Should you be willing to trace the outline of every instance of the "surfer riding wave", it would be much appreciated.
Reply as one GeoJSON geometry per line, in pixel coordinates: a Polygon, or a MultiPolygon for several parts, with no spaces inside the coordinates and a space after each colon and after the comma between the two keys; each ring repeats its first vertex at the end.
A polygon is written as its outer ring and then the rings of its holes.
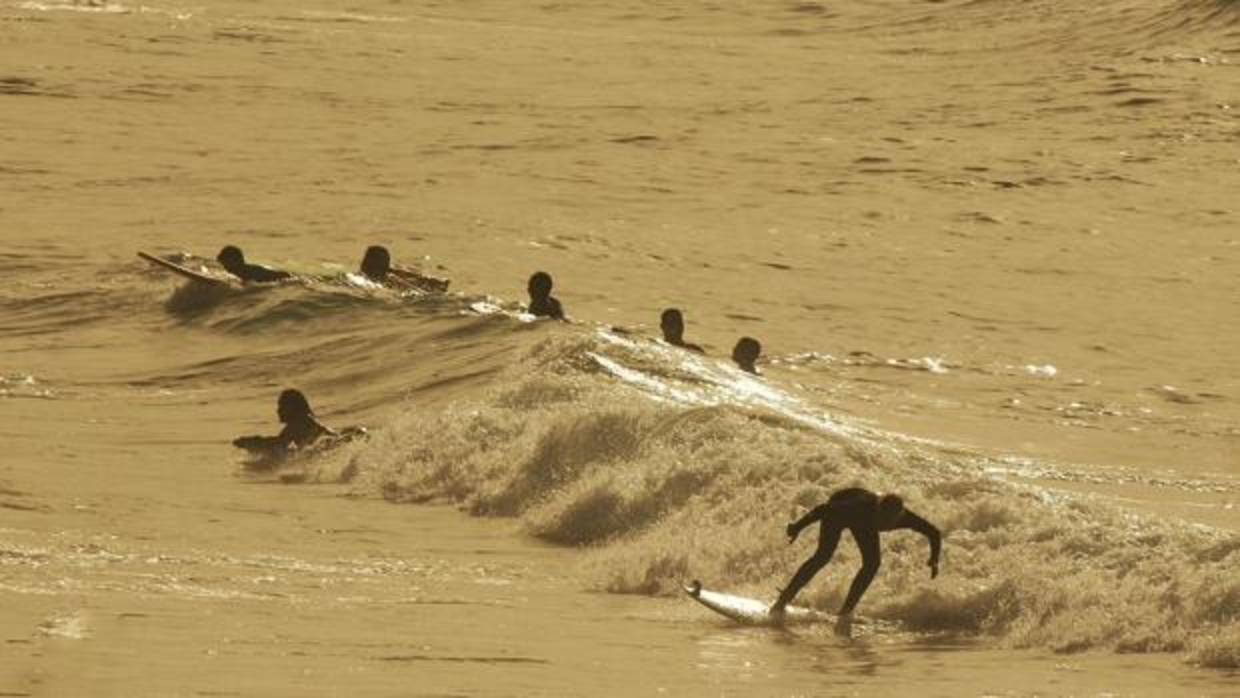
{"type": "Polygon", "coordinates": [[[862,566],[855,576],[839,613],[838,632],[847,633],[851,623],[852,613],[878,572],[881,561],[880,532],[909,529],[925,535],[930,545],[930,556],[927,563],[932,579],[937,577],[942,535],[935,526],[903,506],[903,500],[896,494],[879,495],[863,488],[847,488],[834,492],[826,502],[812,509],[798,520],[787,525],[786,530],[790,543],[795,542],[802,530],[816,521],[820,523],[820,535],[816,552],[801,565],[769,610],[774,617],[780,615],[797,594],[832,558],[845,528],[851,532],[862,556],[862,566]]]}

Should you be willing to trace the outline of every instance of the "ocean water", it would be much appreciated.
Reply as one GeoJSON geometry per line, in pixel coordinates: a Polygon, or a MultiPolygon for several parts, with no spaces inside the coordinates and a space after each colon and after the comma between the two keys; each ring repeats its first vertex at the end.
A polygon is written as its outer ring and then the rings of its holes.
{"type": "MultiPolygon", "coordinates": [[[[0,3],[0,517],[0,694],[7,695],[851,695],[875,690],[932,695],[1226,695],[1235,690],[1240,647],[1240,364],[1235,357],[1240,251],[1236,210],[1240,5],[1228,1],[723,3],[693,2],[361,2],[0,3]],[[685,581],[768,599],[811,551],[812,535],[789,547],[782,528],[839,487],[894,491],[945,532],[942,574],[929,580],[920,536],[886,535],[883,568],[859,609],[872,622],[849,642],[820,629],[790,633],[734,628],[679,595],[685,581]],[[367,438],[263,470],[247,469],[230,438],[275,430],[275,395],[299,386],[329,426],[366,425],[367,438]],[[134,256],[141,249],[204,267],[224,243],[304,278],[289,285],[211,291],[189,286],[134,256]],[[420,296],[357,286],[345,277],[371,243],[387,244],[397,261],[453,279],[450,294],[420,296]],[[529,273],[548,270],[573,323],[533,321],[520,312],[529,273]],[[702,357],[657,340],[659,311],[680,306],[702,357]],[[760,377],[738,371],[726,357],[742,334],[763,341],[760,377]]],[[[848,541],[798,601],[834,611],[859,560],[848,541]]]]}

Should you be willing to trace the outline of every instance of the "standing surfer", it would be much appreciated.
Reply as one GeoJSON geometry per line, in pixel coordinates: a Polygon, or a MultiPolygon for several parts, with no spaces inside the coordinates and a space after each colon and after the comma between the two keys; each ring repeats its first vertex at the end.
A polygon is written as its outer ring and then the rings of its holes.
{"type": "Polygon", "coordinates": [[[862,556],[862,566],[855,576],[839,614],[838,632],[848,633],[853,611],[878,571],[881,561],[880,532],[904,529],[913,530],[925,536],[930,546],[929,568],[932,580],[937,576],[941,542],[941,535],[937,528],[905,507],[901,498],[894,494],[879,495],[863,488],[848,488],[835,491],[826,502],[812,509],[798,520],[787,525],[786,530],[790,543],[795,541],[802,530],[816,521],[820,522],[820,534],[816,551],[797,571],[771,607],[772,615],[782,614],[786,606],[796,595],[831,559],[845,529],[851,532],[862,556]]]}

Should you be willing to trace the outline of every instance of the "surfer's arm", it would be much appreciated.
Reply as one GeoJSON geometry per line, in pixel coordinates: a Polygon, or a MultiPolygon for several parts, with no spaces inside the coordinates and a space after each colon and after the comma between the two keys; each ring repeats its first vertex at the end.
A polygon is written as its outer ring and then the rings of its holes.
{"type": "Polygon", "coordinates": [[[320,431],[320,435],[324,435],[331,436],[335,437],[340,435],[340,433],[327,426],[316,420],[313,420],[314,423],[320,431]]]}
{"type": "Polygon", "coordinates": [[[321,436],[338,436],[337,432],[326,426],[313,417],[309,417],[306,422],[298,422],[286,425],[279,436],[275,437],[279,446],[288,449],[302,448],[308,446],[321,436]]]}
{"type": "Polygon", "coordinates": [[[927,563],[931,570],[931,578],[937,577],[941,546],[941,534],[937,528],[924,519],[910,511],[905,510],[900,521],[899,527],[914,530],[927,538],[930,546],[930,556],[927,563]]]}
{"type": "Polygon", "coordinates": [[[251,435],[238,437],[231,442],[236,447],[251,451],[267,451],[283,446],[283,442],[280,436],[275,437],[251,435]]]}
{"type": "Polygon", "coordinates": [[[787,525],[786,530],[790,543],[795,541],[803,529],[813,523],[822,519],[826,514],[828,510],[828,504],[823,504],[812,509],[799,519],[787,525]]]}
{"type": "Polygon", "coordinates": [[[393,268],[388,271],[389,276],[394,276],[405,284],[414,286],[424,291],[439,292],[445,292],[450,284],[449,280],[424,274],[416,270],[401,268],[393,268]]]}

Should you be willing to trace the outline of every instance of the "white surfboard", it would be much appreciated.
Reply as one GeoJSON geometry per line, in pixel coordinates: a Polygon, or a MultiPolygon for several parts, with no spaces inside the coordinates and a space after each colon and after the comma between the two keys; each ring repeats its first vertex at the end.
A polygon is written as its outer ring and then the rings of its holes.
{"type": "Polygon", "coordinates": [[[808,623],[832,623],[836,621],[836,616],[811,609],[789,605],[782,616],[770,614],[770,605],[760,600],[703,589],[700,581],[695,580],[689,585],[682,585],[685,592],[704,606],[721,615],[742,624],[760,626],[777,626],[808,623]]]}

